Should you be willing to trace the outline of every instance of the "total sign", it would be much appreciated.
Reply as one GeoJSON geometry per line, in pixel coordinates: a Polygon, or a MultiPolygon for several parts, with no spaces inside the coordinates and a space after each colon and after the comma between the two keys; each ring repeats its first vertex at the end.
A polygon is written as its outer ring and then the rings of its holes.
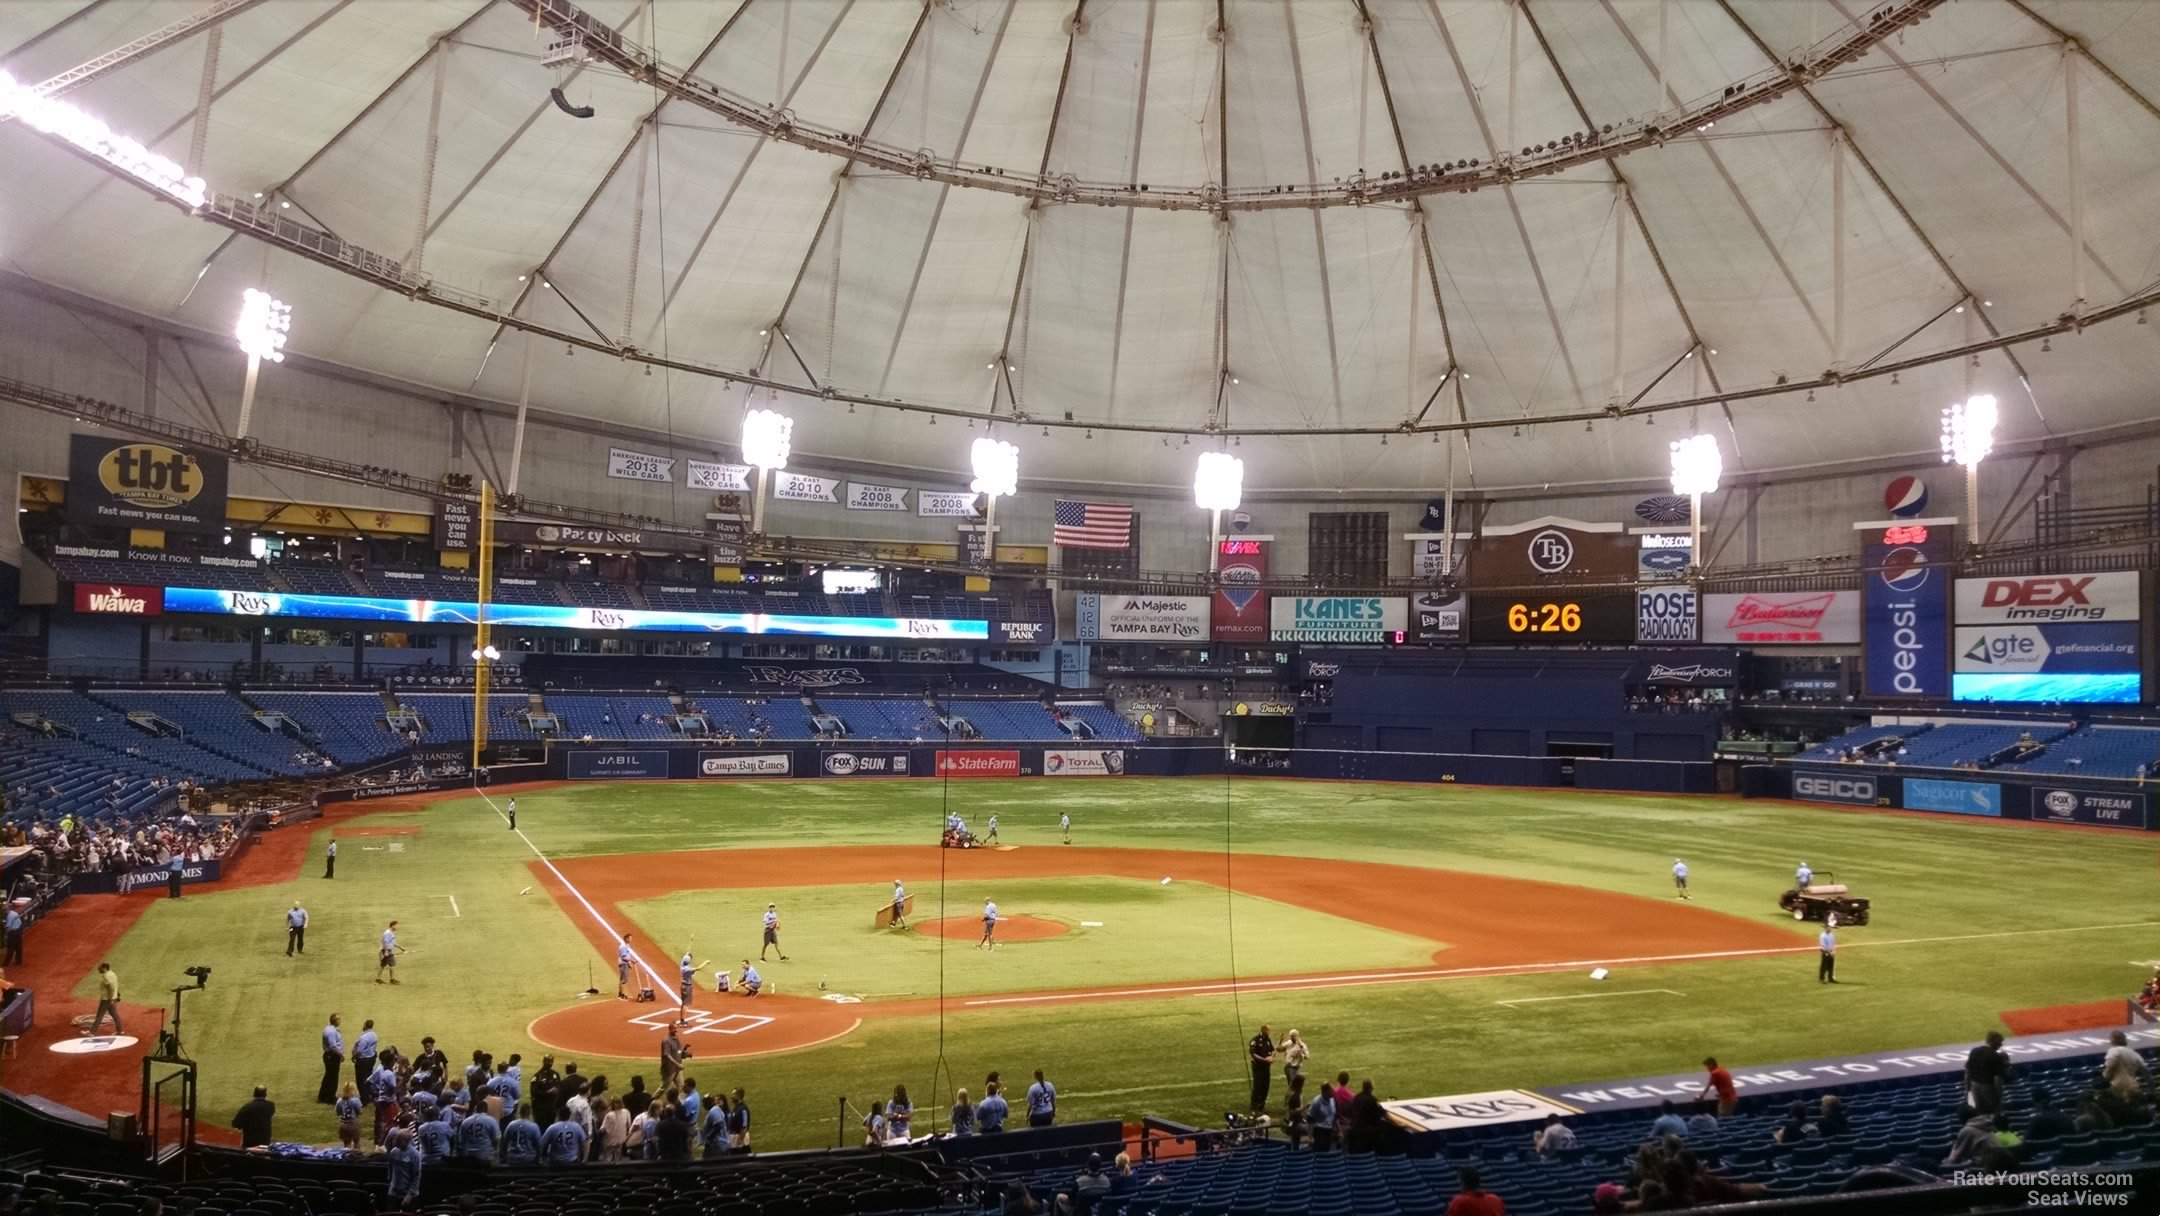
{"type": "Polygon", "coordinates": [[[1956,620],[1958,624],[2006,624],[2132,622],[2140,619],[2139,575],[2133,571],[2100,574],[1978,578],[1963,578],[1955,582],[1956,620]]]}

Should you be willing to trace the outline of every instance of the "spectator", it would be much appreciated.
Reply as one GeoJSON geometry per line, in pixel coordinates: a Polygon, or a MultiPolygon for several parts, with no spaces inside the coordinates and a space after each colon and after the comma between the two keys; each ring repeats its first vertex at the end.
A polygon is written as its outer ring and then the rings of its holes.
{"type": "Polygon", "coordinates": [[[2073,1129],[2079,1133],[2113,1130],[2115,1123],[2100,1101],[2100,1095],[2104,1090],[2088,1091],[2080,1098],[2079,1113],[2073,1123],[2073,1129]]]}
{"type": "Polygon", "coordinates": [[[451,1112],[445,1107],[436,1111],[433,1117],[418,1126],[413,1135],[414,1144],[423,1163],[436,1164],[449,1159],[452,1146],[451,1112]]]}
{"type": "Polygon", "coordinates": [[[1562,1120],[1558,1114],[1549,1114],[1540,1130],[1533,1136],[1533,1146],[1540,1155],[1549,1156],[1577,1148],[1577,1140],[1574,1133],[1562,1120]]]}
{"type": "Polygon", "coordinates": [[[1286,1084],[1295,1090],[1303,1087],[1304,1069],[1310,1053],[1298,1029],[1292,1029],[1287,1032],[1282,1048],[1286,1084]]]}
{"type": "Polygon", "coordinates": [[[975,1122],[980,1134],[993,1134],[1001,1132],[1009,1111],[1008,1104],[1001,1094],[998,1081],[990,1081],[986,1087],[986,1096],[975,1110],[975,1122]]]}
{"type": "Polygon", "coordinates": [[[410,1130],[401,1128],[392,1134],[388,1146],[388,1196],[393,1206],[405,1210],[417,1210],[419,1203],[420,1182],[423,1164],[422,1155],[415,1145],[415,1137],[410,1130]]]}
{"type": "Polygon", "coordinates": [[[652,1095],[647,1091],[644,1078],[640,1075],[632,1076],[630,1089],[621,1096],[620,1102],[632,1118],[642,1115],[652,1100],[652,1095]]]}
{"type": "Polygon", "coordinates": [[[633,1117],[624,1101],[601,1098],[592,1107],[595,1127],[591,1143],[590,1158],[595,1161],[616,1162],[624,1159],[633,1124],[633,1117]]]}
{"type": "Polygon", "coordinates": [[[655,1127],[658,1159],[665,1162],[684,1162],[690,1160],[691,1127],[678,1103],[670,1102],[660,1110],[655,1127]]]}
{"type": "Polygon", "coordinates": [[[358,1150],[360,1140],[358,1122],[362,1106],[354,1085],[348,1082],[343,1087],[341,1095],[335,1105],[339,1142],[342,1147],[358,1150]]]}
{"type": "Polygon", "coordinates": [[[862,1121],[865,1132],[864,1147],[879,1148],[884,1147],[889,1136],[889,1127],[886,1119],[884,1102],[880,1100],[873,1100],[869,1112],[862,1121]]]}
{"type": "Polygon", "coordinates": [[[1818,1131],[1821,1136],[1829,1138],[1847,1135],[1851,1130],[1849,1117],[1842,1100],[1835,1095],[1824,1095],[1820,1102],[1820,1114],[1817,1120],[1818,1131]]]}
{"type": "Polygon", "coordinates": [[[1082,1171],[1076,1176],[1068,1205],[1070,1210],[1080,1216],[1090,1216],[1097,1208],[1101,1200],[1112,1191],[1112,1180],[1104,1171],[1102,1159],[1098,1153],[1091,1153],[1082,1171]]]}
{"type": "Polygon", "coordinates": [[[1947,1167],[1968,1163],[1990,1171],[2015,1165],[2015,1160],[1998,1141],[1996,1116],[1983,1112],[1973,1116],[1960,1131],[1943,1163],[1947,1167]]]}
{"type": "Polygon", "coordinates": [[[1818,1128],[1807,1120],[1807,1109],[1804,1102],[1796,1100],[1789,1104],[1786,1117],[1773,1134],[1775,1143],[1790,1146],[1813,1136],[1818,1128]]]}
{"type": "Polygon", "coordinates": [[[716,1160],[725,1155],[728,1150],[727,1125],[730,1113],[727,1094],[716,1092],[710,1105],[705,1114],[699,1135],[703,1156],[709,1160],[716,1160]]]}
{"type": "Polygon", "coordinates": [[[1659,1137],[1670,1135],[1684,1137],[1689,1133],[1687,1123],[1679,1116],[1672,1100],[1666,1098],[1661,1105],[1661,1112],[1651,1125],[1652,1136],[1659,1137]]]}
{"type": "Polygon", "coordinates": [[[585,1129],[574,1119],[566,1115],[543,1131],[541,1143],[541,1157],[550,1168],[572,1166],[582,1161],[589,1137],[585,1129]]]}
{"type": "Polygon", "coordinates": [[[1360,1090],[1352,1102],[1348,1145],[1349,1151],[1370,1152],[1378,1150],[1386,1123],[1384,1111],[1373,1091],[1373,1083],[1369,1078],[1361,1082],[1360,1090]]]}
{"type": "Polygon", "coordinates": [[[1976,1047],[1968,1054],[1965,1070],[1968,1108],[1977,1113],[1993,1114],[2002,1110],[2004,1085],[2009,1073],[2009,1059],[2002,1049],[2003,1037],[2000,1032],[1990,1031],[1982,1045],[1976,1047]]]}
{"type": "Polygon", "coordinates": [[[1708,1102],[1699,1102],[1695,1113],[1688,1118],[1687,1131],[1690,1136],[1699,1137],[1714,1134],[1718,1129],[1718,1119],[1711,1111],[1708,1102]]]}
{"type": "Polygon", "coordinates": [[[501,1152],[503,1163],[510,1165],[533,1165],[539,1162],[542,1131],[532,1117],[533,1111],[530,1103],[521,1103],[516,1112],[516,1116],[503,1130],[501,1138],[501,1152]]]}
{"type": "Polygon", "coordinates": [[[1323,1082],[1307,1108],[1306,1114],[1311,1134],[1313,1151],[1331,1151],[1335,1146],[1335,1135],[1338,1113],[1334,1090],[1323,1082]]]}
{"type": "Polygon", "coordinates": [[[2147,1066],[2141,1056],[2127,1044],[2125,1031],[2117,1030],[2111,1034],[2111,1046],[2104,1056],[2102,1068],[2102,1079],[2121,1097],[2128,1098],[2139,1092],[2146,1078],[2147,1066]]]}
{"type": "Polygon", "coordinates": [[[681,1040],[676,1027],[672,1023],[660,1045],[660,1083],[663,1089],[676,1087],[679,1083],[684,1060],[692,1054],[681,1040]]]}
{"type": "Polygon", "coordinates": [[[731,1153],[747,1153],[751,1151],[751,1112],[742,1089],[738,1087],[731,1091],[729,1125],[731,1153]]]}
{"type": "Polygon", "coordinates": [[[1034,1081],[1025,1093],[1029,1128],[1052,1126],[1054,1121],[1056,1102],[1056,1091],[1054,1086],[1045,1079],[1043,1069],[1034,1070],[1034,1081]]]}
{"type": "Polygon", "coordinates": [[[1505,1216],[1505,1203],[1500,1197],[1483,1189],[1479,1170],[1464,1166],[1459,1173],[1460,1191],[1451,1201],[1446,1210],[1446,1216],[1505,1216]]]}
{"type": "Polygon", "coordinates": [[[1696,1101],[1701,1102],[1714,1091],[1716,1095],[1716,1116],[1721,1119],[1730,1117],[1737,1109],[1737,1097],[1736,1088],[1730,1073],[1721,1066],[1715,1057],[1705,1057],[1703,1064],[1707,1071],[1707,1077],[1696,1101]]]}
{"type": "Polygon", "coordinates": [[[2027,1122],[2025,1137],[2030,1140],[2054,1139],[2071,1133],[2074,1129],[2072,1120],[2054,1107],[2052,1100],[2044,1090],[2036,1090],[2032,1098],[2032,1110],[2027,1122]]]}
{"type": "Polygon", "coordinates": [[[487,1111],[485,1104],[476,1097],[470,1111],[455,1127],[459,1158],[486,1163],[494,1163],[500,1154],[501,1126],[497,1119],[487,1111]]]}
{"type": "Polygon", "coordinates": [[[904,1143],[911,1139],[912,1104],[909,1099],[906,1086],[896,1085],[886,1111],[889,1139],[904,1143]]]}
{"type": "Polygon", "coordinates": [[[243,1148],[267,1147],[272,1141],[272,1124],[276,1107],[268,1100],[266,1087],[258,1086],[254,1088],[252,1099],[240,1107],[231,1125],[240,1131],[243,1148]]]}
{"type": "Polygon", "coordinates": [[[951,1131],[954,1136],[963,1136],[972,1135],[974,1131],[975,1109],[965,1088],[961,1088],[956,1091],[955,1099],[950,1113],[951,1131]]]}

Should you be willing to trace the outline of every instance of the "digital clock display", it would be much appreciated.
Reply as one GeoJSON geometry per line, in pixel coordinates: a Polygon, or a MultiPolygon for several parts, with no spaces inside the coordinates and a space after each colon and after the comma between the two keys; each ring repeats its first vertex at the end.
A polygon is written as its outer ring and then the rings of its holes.
{"type": "Polygon", "coordinates": [[[1601,592],[1580,595],[1546,594],[1511,596],[1498,592],[1471,596],[1471,638],[1473,642],[1527,644],[1550,643],[1628,643],[1634,638],[1633,596],[1601,592]]]}

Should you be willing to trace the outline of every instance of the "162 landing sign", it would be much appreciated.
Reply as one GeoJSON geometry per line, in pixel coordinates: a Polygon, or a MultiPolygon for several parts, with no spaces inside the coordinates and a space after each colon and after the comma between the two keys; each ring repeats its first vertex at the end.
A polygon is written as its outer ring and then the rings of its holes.
{"type": "Polygon", "coordinates": [[[1949,630],[1950,582],[1948,567],[1953,551],[1951,528],[1913,524],[1870,530],[1863,546],[1863,582],[1865,593],[1865,690],[1872,696],[1942,698],[1950,694],[1949,630]]]}

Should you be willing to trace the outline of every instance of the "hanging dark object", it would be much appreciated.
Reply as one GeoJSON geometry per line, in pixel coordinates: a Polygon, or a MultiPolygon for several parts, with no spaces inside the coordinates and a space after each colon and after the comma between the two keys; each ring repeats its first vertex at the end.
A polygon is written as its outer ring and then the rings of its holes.
{"type": "Polygon", "coordinates": [[[550,88],[550,95],[554,103],[559,109],[573,117],[581,119],[589,119],[597,113],[591,105],[573,105],[567,98],[560,86],[550,88]]]}

